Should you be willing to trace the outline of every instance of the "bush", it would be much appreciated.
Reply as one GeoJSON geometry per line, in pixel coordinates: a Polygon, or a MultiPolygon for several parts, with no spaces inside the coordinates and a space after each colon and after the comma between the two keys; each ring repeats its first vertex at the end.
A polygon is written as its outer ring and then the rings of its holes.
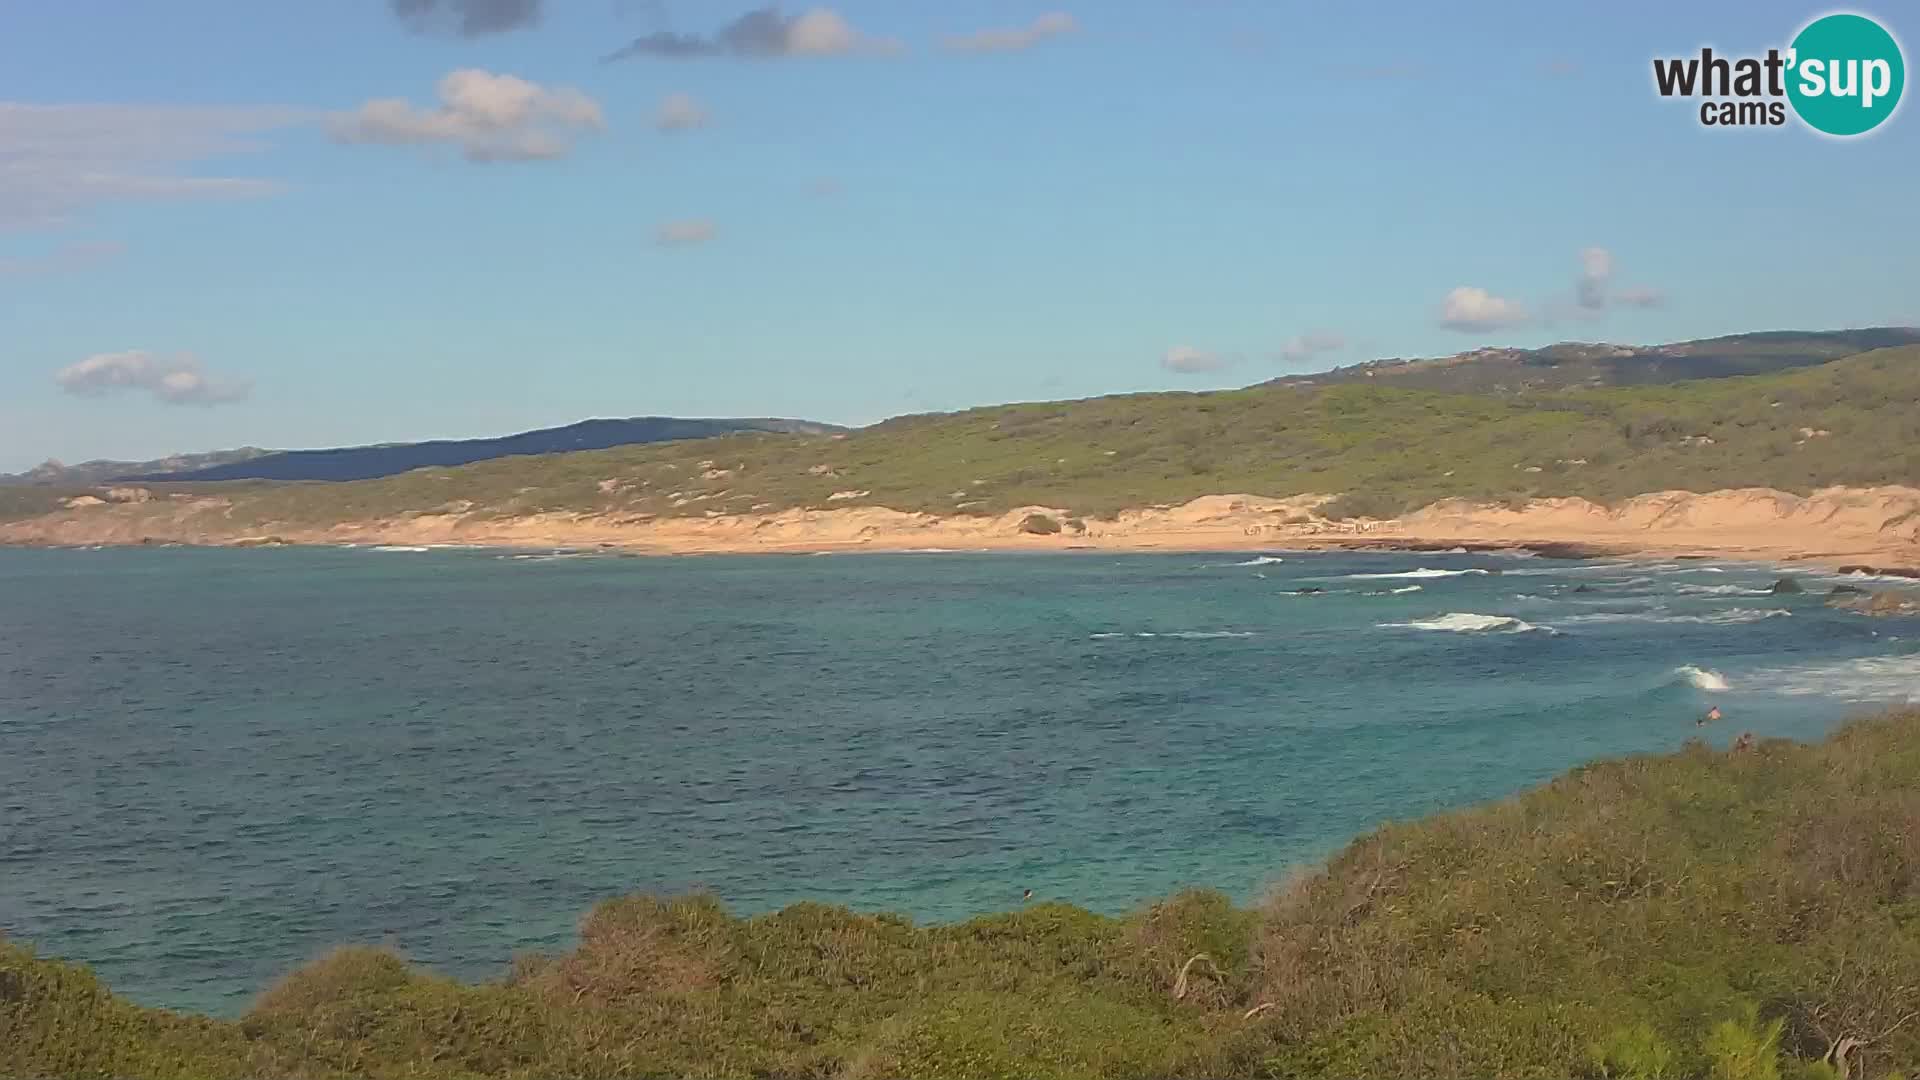
{"type": "Polygon", "coordinates": [[[1048,515],[1033,513],[1023,518],[1019,526],[1022,532],[1035,535],[1053,535],[1061,532],[1061,525],[1059,521],[1048,515]]]}
{"type": "Polygon", "coordinates": [[[1920,1025],[1910,1021],[1920,953],[1920,710],[1851,723],[1817,747],[1772,740],[1737,754],[1691,745],[1673,754],[1597,762],[1499,804],[1376,829],[1254,910],[1214,891],[1188,890],[1119,920],[1054,902],[936,927],[814,903],[740,919],[710,897],[621,897],[593,908],[572,951],[520,962],[504,980],[469,986],[421,972],[382,950],[340,949],[287,976],[238,1024],[138,1008],[111,996],[88,972],[0,942],[0,1076],[534,1076],[1263,1076],[1584,1077],[1590,1080],[1835,1080],[1819,1059],[1844,1035],[1864,1041],[1848,1061],[1856,1080],[1920,1060],[1920,1025]]]}

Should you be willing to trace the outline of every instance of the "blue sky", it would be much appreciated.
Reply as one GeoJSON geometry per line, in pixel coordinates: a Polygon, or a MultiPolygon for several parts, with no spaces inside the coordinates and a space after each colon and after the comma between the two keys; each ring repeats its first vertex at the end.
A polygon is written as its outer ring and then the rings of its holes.
{"type": "MultiPolygon", "coordinates": [[[[1660,341],[1764,328],[1920,322],[1919,129],[1909,107],[1870,137],[1830,140],[1798,127],[1713,132],[1651,89],[1650,58],[1781,45],[1824,5],[1746,3],[1564,5],[1318,4],[1223,0],[939,4],[844,0],[740,20],[752,5],[714,0],[467,0],[528,24],[464,35],[452,0],[409,20],[390,1],[66,0],[0,5],[0,466],[253,445],[283,447],[490,434],[608,415],[783,415],[859,424],[902,412],[1151,389],[1231,386],[1356,360],[1558,340],[1660,341]],[[602,61],[638,38],[637,56],[602,61]]],[[[1904,9],[1861,9],[1908,36],[1904,9]]]]}

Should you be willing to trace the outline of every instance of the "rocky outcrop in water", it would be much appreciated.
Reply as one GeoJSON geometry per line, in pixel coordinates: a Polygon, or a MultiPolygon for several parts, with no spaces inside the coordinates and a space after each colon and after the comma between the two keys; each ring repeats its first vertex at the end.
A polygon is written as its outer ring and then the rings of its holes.
{"type": "Polygon", "coordinates": [[[1920,591],[1899,589],[1871,591],[1840,585],[1827,598],[1828,606],[1874,616],[1903,617],[1920,616],[1920,591]],[[1841,593],[1840,589],[1852,589],[1847,593],[1841,593]]]}

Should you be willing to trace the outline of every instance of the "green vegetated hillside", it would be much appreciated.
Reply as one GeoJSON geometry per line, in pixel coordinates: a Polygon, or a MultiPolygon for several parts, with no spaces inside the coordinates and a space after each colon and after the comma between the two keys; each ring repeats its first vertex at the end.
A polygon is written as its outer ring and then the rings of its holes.
{"type": "Polygon", "coordinates": [[[238,499],[235,521],[313,523],[449,509],[504,516],[545,510],[668,516],[874,505],[909,511],[992,513],[1037,503],[1088,516],[1226,492],[1277,496],[1344,492],[1334,511],[1381,517],[1449,495],[1501,500],[1565,494],[1613,500],[1653,490],[1767,486],[1802,492],[1827,484],[1920,483],[1920,346],[1906,346],[1776,375],[1506,397],[1438,393],[1361,384],[1324,387],[1263,386],[1226,392],[1142,394],[898,418],[844,436],[758,435],[495,461],[347,484],[199,487],[238,499]]]}
{"type": "Polygon", "coordinates": [[[1707,378],[1765,374],[1819,364],[1869,350],[1920,343],[1920,328],[1887,327],[1837,331],[1768,331],[1658,345],[1563,342],[1537,349],[1483,348],[1447,357],[1406,359],[1391,358],[1274,380],[1277,384],[1320,385],[1367,381],[1398,387],[1472,393],[1517,394],[1577,387],[1651,385],[1707,378]]]}
{"type": "Polygon", "coordinates": [[[509,458],[349,483],[192,485],[182,489],[233,498],[236,526],[306,525],[449,509],[501,517],[549,511],[671,516],[775,511],[795,507],[884,506],[906,511],[989,514],[1038,503],[1093,517],[1210,494],[1344,494],[1332,512],[1382,517],[1450,495],[1495,500],[1571,494],[1609,501],[1655,490],[1766,486],[1802,492],[1828,484],[1920,483],[1920,346],[1905,346],[1772,375],[1508,396],[1442,393],[1361,383],[1324,386],[1265,385],[1235,391],[1128,395],[897,418],[847,435],[756,434],[577,453],[509,458]]]}
{"type": "Polygon", "coordinates": [[[1381,828],[1251,909],[1193,890],[1115,920],[1051,901],[944,927],[808,904],[744,920],[708,897],[612,899],[588,914],[573,952],[520,959],[501,980],[473,986],[434,976],[379,950],[343,949],[288,976],[235,1022],[143,1010],[113,996],[87,972],[0,942],[0,1075],[232,1077],[248,1076],[1293,1077],[1886,1078],[1920,1060],[1920,711],[1860,720],[1817,746],[1775,741],[1725,753],[1696,744],[1676,753],[1595,763],[1501,804],[1381,828]]]}

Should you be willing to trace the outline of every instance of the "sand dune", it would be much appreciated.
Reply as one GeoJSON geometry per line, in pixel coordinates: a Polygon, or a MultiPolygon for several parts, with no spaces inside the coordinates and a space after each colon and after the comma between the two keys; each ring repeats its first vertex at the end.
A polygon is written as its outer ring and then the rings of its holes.
{"type": "Polygon", "coordinates": [[[1604,552],[1808,559],[1906,566],[1920,563],[1920,488],[1826,488],[1804,497],[1763,487],[1699,493],[1658,491],[1608,506],[1579,498],[1538,499],[1518,507],[1448,499],[1392,520],[1329,521],[1314,513],[1327,496],[1307,494],[1282,499],[1240,494],[1207,495],[1180,505],[1125,511],[1114,520],[1073,521],[1061,508],[1023,507],[996,516],[934,515],[877,508],[795,509],[775,513],[656,519],[606,515],[549,513],[503,519],[449,512],[340,523],[325,527],[268,524],[239,527],[229,519],[230,503],[220,497],[78,500],[57,513],[0,525],[0,543],[48,545],[156,543],[249,544],[271,537],[293,543],[423,544],[456,543],[515,546],[603,546],[652,553],[896,550],[923,548],[1049,550],[1083,547],[1126,550],[1198,550],[1437,545],[1576,546],[1604,552]],[[1033,513],[1064,523],[1058,535],[1031,535],[1020,526],[1033,513]]]}

